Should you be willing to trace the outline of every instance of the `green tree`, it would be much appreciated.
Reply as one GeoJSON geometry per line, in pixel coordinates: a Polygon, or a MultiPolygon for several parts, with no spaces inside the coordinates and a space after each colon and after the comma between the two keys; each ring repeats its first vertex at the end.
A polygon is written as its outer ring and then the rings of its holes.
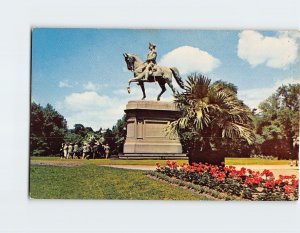
{"type": "Polygon", "coordinates": [[[114,154],[116,149],[116,144],[114,139],[114,135],[111,129],[109,128],[107,128],[103,134],[104,142],[103,144],[105,145],[108,144],[110,148],[110,153],[114,154]]]}
{"type": "Polygon", "coordinates": [[[110,153],[114,155],[118,155],[119,153],[123,153],[123,149],[125,141],[126,135],[126,115],[125,115],[120,119],[116,122],[116,124],[111,128],[113,129],[107,128],[103,134],[104,141],[103,144],[108,144],[110,148],[110,153]]]}
{"type": "Polygon", "coordinates": [[[30,135],[31,140],[30,151],[30,155],[40,156],[44,155],[57,154],[60,148],[63,141],[64,136],[67,130],[67,123],[64,117],[60,114],[48,103],[44,109],[42,106],[38,105],[34,102],[32,102],[31,107],[30,135]]]}
{"type": "Polygon", "coordinates": [[[47,143],[47,150],[49,154],[54,154],[58,153],[59,150],[63,141],[64,136],[67,130],[67,123],[64,117],[60,114],[49,104],[47,104],[43,111],[45,120],[44,125],[44,129],[45,139],[47,143]]]}
{"type": "Polygon", "coordinates": [[[95,143],[96,141],[102,144],[104,140],[102,136],[102,129],[95,131],[90,127],[84,127],[84,125],[82,124],[75,124],[73,129],[68,130],[68,132],[65,136],[65,142],[70,142],[80,144],[85,143],[83,142],[90,143],[95,143]]]}
{"type": "Polygon", "coordinates": [[[77,134],[81,135],[83,138],[85,135],[85,127],[81,124],[75,124],[74,127],[74,133],[77,134]]]}
{"type": "Polygon", "coordinates": [[[199,74],[195,73],[188,76],[184,93],[175,93],[175,102],[182,114],[179,119],[170,123],[167,128],[167,132],[170,136],[174,136],[178,135],[188,155],[190,163],[195,162],[208,162],[218,164],[224,160],[225,153],[228,149],[230,140],[235,140],[242,143],[251,144],[254,140],[254,135],[252,127],[251,110],[238,99],[236,93],[235,86],[222,81],[218,81],[211,84],[211,80],[199,74]]]}
{"type": "Polygon", "coordinates": [[[34,102],[32,102],[31,106],[30,127],[30,154],[33,156],[41,156],[46,154],[46,147],[47,145],[44,139],[43,125],[45,120],[44,121],[43,107],[39,105],[34,102]]]}
{"type": "Polygon", "coordinates": [[[115,154],[123,153],[123,149],[126,137],[126,115],[125,115],[120,119],[118,120],[116,124],[112,127],[112,132],[114,139],[115,144],[114,153],[115,154]]]}
{"type": "Polygon", "coordinates": [[[268,98],[259,105],[260,112],[256,115],[256,134],[261,138],[260,151],[265,154],[279,157],[280,159],[293,158],[297,157],[298,152],[294,144],[294,140],[299,137],[299,106],[300,88],[300,84],[290,84],[288,85],[283,85],[277,89],[275,93],[268,98]]]}
{"type": "Polygon", "coordinates": [[[72,130],[68,130],[66,134],[64,136],[64,141],[67,143],[73,143],[80,144],[82,143],[84,138],[80,135],[82,134],[77,133],[76,134],[74,129],[70,129],[72,130]]]}

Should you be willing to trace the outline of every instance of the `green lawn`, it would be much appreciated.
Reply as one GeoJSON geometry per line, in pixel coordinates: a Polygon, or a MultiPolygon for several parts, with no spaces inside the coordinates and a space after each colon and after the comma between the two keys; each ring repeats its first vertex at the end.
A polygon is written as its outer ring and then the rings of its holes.
{"type": "Polygon", "coordinates": [[[289,165],[289,160],[272,160],[253,158],[225,158],[225,164],[228,165],[289,165]]]}
{"type": "MultiPolygon", "coordinates": [[[[155,165],[156,162],[158,162],[162,165],[164,165],[166,161],[164,160],[125,160],[111,159],[81,160],[77,159],[73,160],[61,160],[60,158],[56,157],[31,157],[31,160],[36,161],[41,161],[39,162],[45,161],[58,162],[63,163],[74,162],[82,164],[87,164],[108,165],[155,165]]],[[[225,158],[225,164],[228,165],[288,165],[290,161],[286,160],[268,160],[264,159],[248,158],[225,158]]],[[[189,163],[188,162],[187,160],[176,160],[179,164],[185,163],[189,163]]]]}
{"type": "Polygon", "coordinates": [[[42,199],[115,199],[138,200],[211,200],[205,196],[158,180],[152,179],[146,176],[146,172],[141,171],[120,169],[96,166],[95,164],[85,164],[82,166],[70,167],[35,165],[31,165],[30,172],[30,194],[31,198],[42,199]]]}
{"type": "MultiPolygon", "coordinates": [[[[106,165],[154,165],[154,167],[157,161],[161,164],[165,164],[166,160],[131,160],[111,159],[97,159],[93,160],[93,159],[88,160],[84,159],[85,160],[80,159],[76,159],[72,160],[72,159],[67,160],[65,159],[61,159],[57,157],[31,157],[32,162],[33,161],[44,162],[48,161],[51,162],[67,163],[71,162],[83,164],[87,164],[106,165]]],[[[189,162],[186,160],[174,160],[176,161],[180,164],[189,162]]]]}

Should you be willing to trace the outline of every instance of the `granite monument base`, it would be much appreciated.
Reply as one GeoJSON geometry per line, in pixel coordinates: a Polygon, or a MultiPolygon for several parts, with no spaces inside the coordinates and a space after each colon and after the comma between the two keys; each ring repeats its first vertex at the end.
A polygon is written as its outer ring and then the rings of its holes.
{"type": "Polygon", "coordinates": [[[127,135],[124,147],[124,154],[119,158],[124,159],[187,159],[186,155],[182,153],[182,147],[178,138],[171,139],[165,135],[165,131],[166,125],[171,121],[178,119],[179,113],[174,104],[170,102],[148,101],[129,101],[125,110],[127,118],[127,135]]]}

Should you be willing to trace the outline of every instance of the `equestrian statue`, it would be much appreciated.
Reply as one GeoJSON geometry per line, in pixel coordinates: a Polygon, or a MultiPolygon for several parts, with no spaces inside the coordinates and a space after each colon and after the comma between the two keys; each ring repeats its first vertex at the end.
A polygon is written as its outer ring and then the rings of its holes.
{"type": "Polygon", "coordinates": [[[157,54],[156,49],[156,45],[152,43],[149,43],[149,52],[147,55],[147,59],[144,63],[137,55],[125,53],[123,54],[128,70],[132,71],[135,77],[129,80],[128,93],[130,93],[130,86],[131,82],[137,82],[141,88],[143,93],[143,101],[146,97],[144,83],[148,82],[152,83],[157,82],[162,89],[157,98],[158,102],[161,96],[166,90],[165,84],[167,83],[175,95],[175,89],[172,84],[172,77],[174,77],[178,84],[183,90],[184,84],[180,76],[178,69],[174,67],[170,68],[158,65],[156,63],[157,54]]]}

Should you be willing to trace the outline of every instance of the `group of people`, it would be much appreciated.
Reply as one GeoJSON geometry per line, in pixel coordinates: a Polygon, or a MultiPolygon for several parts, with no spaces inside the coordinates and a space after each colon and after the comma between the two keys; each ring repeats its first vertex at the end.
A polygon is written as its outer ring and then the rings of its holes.
{"type": "Polygon", "coordinates": [[[77,143],[62,143],[62,145],[60,149],[60,155],[61,159],[87,159],[94,158],[92,159],[105,157],[107,160],[108,156],[109,158],[110,148],[108,144],[104,145],[102,145],[98,143],[84,143],[81,148],[77,143]]]}

